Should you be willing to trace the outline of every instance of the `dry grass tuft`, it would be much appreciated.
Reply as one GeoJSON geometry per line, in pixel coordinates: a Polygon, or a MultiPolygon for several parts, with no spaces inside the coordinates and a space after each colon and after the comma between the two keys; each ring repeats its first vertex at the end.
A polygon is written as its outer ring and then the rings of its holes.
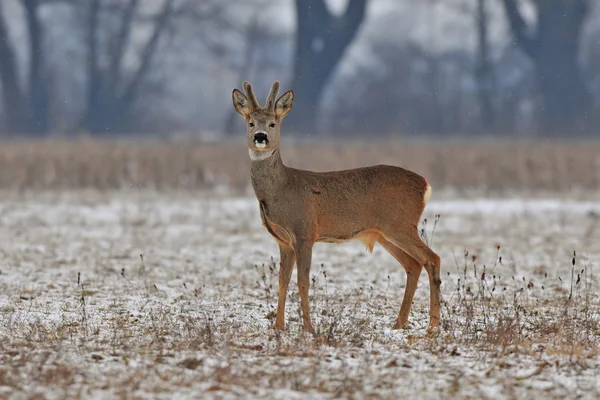
{"type": "Polygon", "coordinates": [[[591,358],[597,356],[600,350],[600,310],[592,300],[595,296],[594,282],[591,275],[591,263],[583,259],[579,264],[574,253],[571,266],[560,271],[557,278],[560,290],[547,290],[545,285],[552,285],[545,276],[542,284],[534,284],[539,280],[503,276],[506,272],[498,246],[498,253],[490,268],[480,264],[473,255],[470,259],[466,251],[462,265],[456,264],[457,271],[454,283],[449,272],[446,282],[453,286],[453,293],[444,303],[442,340],[503,355],[508,353],[525,351],[531,354],[537,352],[568,355],[572,358],[591,358]]]}

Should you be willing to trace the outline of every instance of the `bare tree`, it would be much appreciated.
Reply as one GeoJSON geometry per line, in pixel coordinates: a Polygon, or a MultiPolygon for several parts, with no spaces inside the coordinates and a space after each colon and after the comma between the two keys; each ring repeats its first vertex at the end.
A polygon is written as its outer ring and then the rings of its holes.
{"type": "Polygon", "coordinates": [[[354,39],[365,17],[366,6],[367,0],[349,0],[345,10],[340,16],[334,15],[328,8],[325,0],[295,0],[297,28],[295,43],[294,77],[292,86],[296,93],[295,112],[290,115],[288,123],[291,130],[300,131],[304,133],[315,132],[318,106],[325,88],[335,68],[342,58],[348,46],[354,39]]]}
{"type": "Polygon", "coordinates": [[[123,7],[109,7],[105,10],[103,0],[90,0],[87,11],[86,59],[87,71],[87,101],[83,123],[84,127],[92,133],[113,132],[122,129],[140,91],[142,85],[149,71],[160,39],[165,32],[172,13],[174,0],[164,0],[160,11],[152,17],[152,26],[150,35],[142,45],[138,64],[134,71],[130,71],[123,63],[124,56],[131,43],[131,34],[140,0],[128,0],[123,7]],[[101,17],[104,10],[110,14],[118,20],[118,28],[112,37],[102,46],[99,39],[102,23],[101,17]],[[102,58],[109,61],[101,63],[102,58]]]}
{"type": "Polygon", "coordinates": [[[25,102],[19,83],[19,79],[17,71],[17,62],[15,50],[10,39],[2,6],[0,4],[0,76],[2,80],[2,86],[6,117],[7,117],[7,128],[14,132],[20,132],[23,128],[24,115],[22,114],[23,106],[25,102]]]}
{"type": "Polygon", "coordinates": [[[25,11],[28,36],[29,53],[27,69],[28,73],[27,86],[23,87],[18,73],[19,67],[14,44],[9,36],[8,29],[2,7],[0,4],[0,76],[2,80],[4,102],[6,110],[8,129],[14,132],[45,133],[49,129],[48,112],[48,92],[45,77],[45,48],[43,42],[43,28],[39,15],[39,10],[42,5],[58,1],[44,0],[21,0],[21,4],[25,11]]]}
{"type": "Polygon", "coordinates": [[[473,22],[476,36],[476,48],[474,54],[475,58],[474,63],[474,79],[477,85],[478,108],[480,128],[485,132],[492,132],[496,130],[497,126],[497,119],[495,103],[497,99],[496,86],[496,82],[494,74],[494,65],[491,56],[491,45],[489,39],[489,29],[490,21],[488,8],[490,3],[486,0],[466,1],[459,1],[454,4],[450,3],[453,7],[470,18],[473,22]]]}
{"type": "Polygon", "coordinates": [[[488,35],[489,25],[489,21],[487,11],[487,0],[477,0],[477,7],[475,15],[475,21],[477,32],[477,59],[476,76],[478,84],[478,92],[480,107],[480,118],[482,129],[487,132],[493,131],[496,124],[496,119],[494,103],[495,82],[493,72],[493,66],[490,53],[489,34],[488,35]]]}
{"type": "Polygon", "coordinates": [[[542,98],[543,110],[542,114],[543,118],[542,125],[545,133],[550,134],[569,133],[586,129],[590,98],[584,83],[578,62],[580,46],[581,32],[590,10],[590,0],[533,0],[537,22],[535,27],[528,24],[521,13],[518,0],[502,0],[515,41],[525,54],[533,61],[536,71],[538,87],[542,98]]]}

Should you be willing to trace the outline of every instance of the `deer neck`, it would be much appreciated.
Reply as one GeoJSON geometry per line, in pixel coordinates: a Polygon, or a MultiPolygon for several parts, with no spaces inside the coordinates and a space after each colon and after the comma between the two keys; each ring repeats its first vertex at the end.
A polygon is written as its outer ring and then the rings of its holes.
{"type": "Polygon", "coordinates": [[[251,179],[253,188],[258,199],[263,200],[273,198],[280,192],[279,188],[285,184],[286,174],[286,168],[281,159],[279,149],[274,149],[272,153],[264,152],[256,152],[250,149],[251,167],[251,179]]]}

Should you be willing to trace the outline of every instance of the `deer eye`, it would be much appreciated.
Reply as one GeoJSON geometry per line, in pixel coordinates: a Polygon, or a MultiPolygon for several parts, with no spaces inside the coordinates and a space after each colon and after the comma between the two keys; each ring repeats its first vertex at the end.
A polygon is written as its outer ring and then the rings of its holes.
{"type": "Polygon", "coordinates": [[[250,122],[248,123],[249,127],[253,127],[256,125],[252,122],[250,122]]]}
{"type": "Polygon", "coordinates": [[[276,127],[275,126],[275,123],[271,123],[269,126],[272,128],[276,127]]]}

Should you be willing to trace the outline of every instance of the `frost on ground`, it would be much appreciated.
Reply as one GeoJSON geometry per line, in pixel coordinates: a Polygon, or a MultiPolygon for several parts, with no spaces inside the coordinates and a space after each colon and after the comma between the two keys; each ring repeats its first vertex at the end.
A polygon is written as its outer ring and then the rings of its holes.
{"type": "Polygon", "coordinates": [[[400,307],[405,277],[401,266],[379,246],[370,255],[359,242],[341,245],[317,244],[313,257],[311,302],[316,335],[302,333],[295,276],[290,287],[285,332],[271,330],[277,294],[277,246],[260,224],[256,200],[249,198],[218,197],[193,193],[92,193],[52,194],[34,193],[0,196],[0,398],[79,398],[188,398],[201,396],[224,398],[460,398],[596,398],[600,395],[599,316],[600,203],[595,195],[585,201],[433,199],[424,214],[427,239],[443,260],[443,326],[437,334],[427,335],[429,282],[423,271],[407,331],[390,331],[400,307]]]}

